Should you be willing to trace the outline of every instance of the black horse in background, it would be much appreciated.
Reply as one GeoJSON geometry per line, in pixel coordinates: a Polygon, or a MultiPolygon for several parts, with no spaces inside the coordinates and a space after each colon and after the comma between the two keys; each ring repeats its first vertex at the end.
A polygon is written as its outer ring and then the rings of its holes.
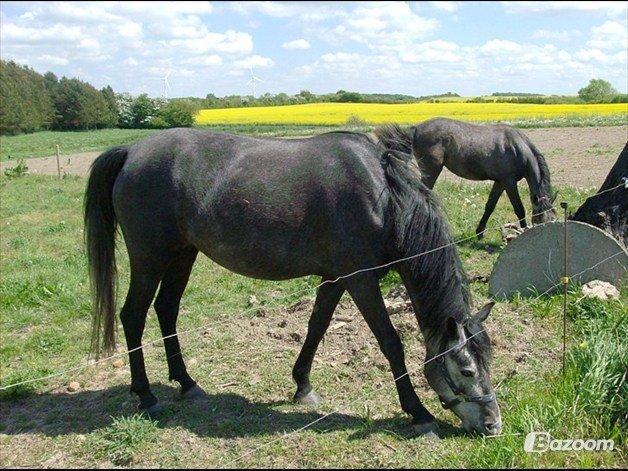
{"type": "Polygon", "coordinates": [[[526,228],[525,210],[518,193],[517,182],[525,178],[529,186],[532,206],[532,224],[539,224],[555,220],[556,214],[553,204],[557,194],[552,194],[549,169],[544,157],[524,133],[509,125],[480,125],[444,118],[434,118],[406,130],[396,125],[387,125],[375,129],[374,133],[385,147],[413,154],[421,170],[423,182],[431,190],[444,167],[462,178],[473,180],[490,180],[494,182],[482,217],[476,230],[477,238],[482,239],[487,223],[502,193],[506,192],[522,227],[526,228]]]}
{"type": "Polygon", "coordinates": [[[279,280],[315,274],[330,282],[319,287],[305,342],[292,372],[297,385],[295,400],[314,404],[320,400],[308,381],[315,352],[330,323],[335,308],[345,290],[351,295],[391,366],[403,410],[412,416],[420,431],[427,433],[435,431],[435,419],[420,401],[407,374],[402,343],[388,316],[378,282],[389,268],[366,271],[331,282],[341,276],[428,251],[425,255],[391,265],[399,272],[412,301],[426,345],[427,360],[442,355],[425,366],[426,377],[444,405],[459,416],[466,430],[495,435],[502,429],[499,408],[492,389],[488,367],[490,341],[482,326],[493,304],[471,316],[468,284],[449,230],[431,191],[421,183],[418,170],[411,158],[385,149],[362,134],[335,132],[302,139],[255,138],[193,129],[173,129],[154,135],[131,146],[111,149],[97,158],[92,167],[85,195],[86,243],[94,296],[93,348],[111,352],[115,345],[115,233],[120,225],[128,251],[131,273],[129,290],[120,315],[130,355],[131,389],[140,397],[140,407],[150,413],[158,412],[158,401],[149,388],[141,345],[147,311],[159,287],[154,305],[164,337],[170,379],[181,383],[183,397],[197,397],[206,394],[187,373],[175,331],[180,300],[199,251],[229,270],[250,277],[279,280]]]}

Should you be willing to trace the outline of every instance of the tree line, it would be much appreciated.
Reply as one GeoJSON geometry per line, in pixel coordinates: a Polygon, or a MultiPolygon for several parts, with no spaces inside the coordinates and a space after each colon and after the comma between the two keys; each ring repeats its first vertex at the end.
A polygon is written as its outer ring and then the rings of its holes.
{"type": "MultiPolygon", "coordinates": [[[[220,97],[210,93],[204,98],[192,97],[172,99],[152,98],[145,94],[134,97],[127,93],[116,94],[110,85],[98,90],[90,84],[76,78],[58,77],[50,71],[42,75],[31,68],[3,59],[0,63],[0,134],[14,134],[51,129],[56,130],[85,130],[111,127],[132,128],[162,128],[194,125],[194,113],[200,109],[264,106],[333,102],[348,103],[395,103],[438,102],[461,97],[457,93],[451,92],[436,95],[416,96],[401,94],[371,94],[340,90],[334,93],[318,94],[305,90],[293,95],[283,93],[273,94],[267,93],[258,97],[235,95],[220,97]]],[[[495,93],[491,96],[471,98],[467,102],[494,102],[552,104],[581,103],[628,103],[628,95],[618,93],[608,81],[593,78],[588,85],[579,90],[578,96],[545,96],[540,94],[507,92],[495,93]]]]}
{"type": "Polygon", "coordinates": [[[415,96],[400,94],[390,94],[364,93],[342,90],[333,93],[315,94],[307,90],[301,90],[298,94],[290,95],[282,92],[277,94],[266,93],[258,97],[234,95],[219,97],[211,93],[204,98],[194,97],[188,97],[184,99],[191,102],[199,109],[237,108],[242,107],[277,106],[327,102],[340,103],[381,103],[386,104],[415,103],[419,101],[428,101],[442,98],[459,97],[457,93],[449,92],[437,95],[415,96]]]}
{"type": "Polygon", "coordinates": [[[109,85],[99,90],[90,84],[76,78],[58,77],[50,71],[42,75],[31,68],[9,61],[1,60],[0,65],[0,134],[15,134],[33,132],[43,130],[84,130],[116,127],[131,128],[162,128],[194,125],[194,108],[192,104],[184,100],[172,100],[154,99],[145,94],[134,97],[128,94],[116,94],[109,85]]]}

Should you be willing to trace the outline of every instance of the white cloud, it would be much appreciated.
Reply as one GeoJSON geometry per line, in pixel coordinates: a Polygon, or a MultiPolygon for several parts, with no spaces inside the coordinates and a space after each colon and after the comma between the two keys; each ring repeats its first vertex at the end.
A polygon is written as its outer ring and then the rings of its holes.
{"type": "Polygon", "coordinates": [[[321,37],[326,40],[331,39],[339,43],[349,40],[364,44],[374,51],[406,51],[417,41],[432,35],[438,27],[437,19],[424,18],[413,11],[409,3],[401,2],[373,2],[371,3],[360,3],[345,20],[330,31],[323,29],[320,33],[321,37]]]}
{"type": "Polygon", "coordinates": [[[217,66],[223,64],[222,58],[216,54],[200,56],[191,57],[185,60],[184,63],[195,66],[217,66]]]}
{"type": "Polygon", "coordinates": [[[446,62],[450,63],[463,61],[463,59],[459,54],[460,47],[455,43],[449,41],[439,40],[417,44],[416,44],[412,50],[401,55],[401,59],[406,62],[416,63],[425,62],[446,62]]]}
{"type": "Polygon", "coordinates": [[[618,22],[609,20],[601,25],[592,28],[591,39],[587,42],[587,46],[594,48],[614,50],[619,49],[628,49],[628,25],[625,21],[623,24],[618,22]]]}
{"type": "Polygon", "coordinates": [[[241,2],[230,2],[230,6],[233,11],[244,15],[251,16],[259,14],[276,18],[281,18],[298,17],[303,20],[312,21],[320,21],[338,14],[340,6],[335,1],[336,5],[326,5],[318,3],[315,6],[308,2],[268,1],[245,1],[241,2]]]}
{"type": "Polygon", "coordinates": [[[436,9],[450,13],[454,13],[458,10],[460,6],[460,2],[456,1],[432,1],[430,2],[436,9]]]}
{"type": "Polygon", "coordinates": [[[551,14],[574,12],[594,12],[604,13],[612,16],[625,15],[628,10],[628,3],[624,1],[502,1],[505,12],[517,14],[524,13],[551,14]]]}
{"type": "Polygon", "coordinates": [[[518,53],[522,51],[522,46],[519,44],[509,40],[493,39],[488,41],[478,49],[483,53],[489,55],[497,55],[518,53]]]}
{"type": "Polygon", "coordinates": [[[191,39],[177,39],[169,41],[167,44],[176,48],[183,48],[189,51],[199,54],[205,53],[211,51],[223,52],[233,54],[239,54],[252,52],[253,46],[253,41],[252,36],[247,33],[239,32],[233,30],[229,30],[224,33],[218,33],[208,32],[203,37],[191,39]]]}
{"type": "Polygon", "coordinates": [[[66,58],[54,56],[48,54],[44,54],[44,55],[38,57],[37,62],[41,64],[47,64],[51,66],[54,66],[67,65],[69,61],[66,58]]]}
{"type": "Polygon", "coordinates": [[[137,60],[133,57],[129,57],[123,61],[122,64],[126,66],[133,67],[137,66],[139,64],[137,60]]]}
{"type": "Polygon", "coordinates": [[[565,41],[569,40],[573,36],[579,36],[581,33],[577,30],[566,31],[568,30],[551,30],[539,29],[532,34],[532,39],[545,40],[565,41]]]}
{"type": "Polygon", "coordinates": [[[0,32],[2,43],[25,45],[32,44],[54,44],[73,43],[80,40],[82,36],[80,27],[67,27],[61,24],[57,24],[44,28],[24,27],[11,22],[7,23],[3,23],[0,32]]]}
{"type": "Polygon", "coordinates": [[[248,68],[252,67],[263,68],[270,67],[274,65],[274,61],[269,58],[257,55],[253,55],[240,60],[234,62],[234,65],[239,68],[248,68]]]}
{"type": "Polygon", "coordinates": [[[282,48],[289,50],[303,50],[308,49],[312,46],[310,44],[307,40],[300,38],[302,39],[297,39],[283,43],[282,48]]]}

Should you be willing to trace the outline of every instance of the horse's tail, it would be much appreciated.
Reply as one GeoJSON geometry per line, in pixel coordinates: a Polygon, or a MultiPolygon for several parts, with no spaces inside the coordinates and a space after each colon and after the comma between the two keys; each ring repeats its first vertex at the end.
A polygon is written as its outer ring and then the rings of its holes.
{"type": "Polygon", "coordinates": [[[470,300],[467,280],[447,222],[434,193],[421,181],[421,174],[413,159],[409,159],[407,155],[399,155],[394,151],[386,151],[380,159],[385,172],[386,181],[392,197],[392,210],[388,219],[394,233],[396,249],[401,257],[409,257],[407,262],[415,279],[420,281],[417,288],[422,292],[421,296],[427,310],[431,305],[456,300],[455,291],[461,295],[457,300],[468,306],[470,300]]]}
{"type": "Polygon", "coordinates": [[[128,149],[124,147],[115,147],[101,154],[92,164],[84,200],[84,213],[85,239],[93,301],[92,320],[91,351],[98,355],[101,351],[109,355],[115,348],[116,316],[116,278],[115,241],[117,222],[113,206],[112,193],[115,181],[127,158],[128,149]]]}

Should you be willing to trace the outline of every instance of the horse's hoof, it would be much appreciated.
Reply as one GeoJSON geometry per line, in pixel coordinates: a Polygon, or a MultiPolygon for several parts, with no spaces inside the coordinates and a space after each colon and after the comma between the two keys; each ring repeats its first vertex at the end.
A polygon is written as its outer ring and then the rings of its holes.
{"type": "Polygon", "coordinates": [[[322,403],[322,399],[317,393],[312,390],[308,393],[306,395],[300,396],[297,394],[294,398],[294,402],[303,405],[313,406],[317,406],[322,403]]]}
{"type": "Polygon", "coordinates": [[[476,235],[478,240],[482,240],[484,236],[484,229],[480,230],[476,230],[476,235]]]}
{"type": "Polygon", "coordinates": [[[143,408],[144,407],[140,407],[140,413],[146,414],[149,418],[154,419],[162,413],[164,409],[162,405],[158,402],[157,402],[151,406],[143,408]]]}
{"type": "Polygon", "coordinates": [[[197,384],[187,390],[181,392],[181,398],[187,400],[208,399],[208,394],[197,384]]]}
{"type": "Polygon", "coordinates": [[[439,440],[440,438],[440,430],[436,422],[428,422],[426,423],[420,423],[422,424],[414,423],[412,425],[413,431],[418,435],[423,436],[421,437],[439,440]]]}

